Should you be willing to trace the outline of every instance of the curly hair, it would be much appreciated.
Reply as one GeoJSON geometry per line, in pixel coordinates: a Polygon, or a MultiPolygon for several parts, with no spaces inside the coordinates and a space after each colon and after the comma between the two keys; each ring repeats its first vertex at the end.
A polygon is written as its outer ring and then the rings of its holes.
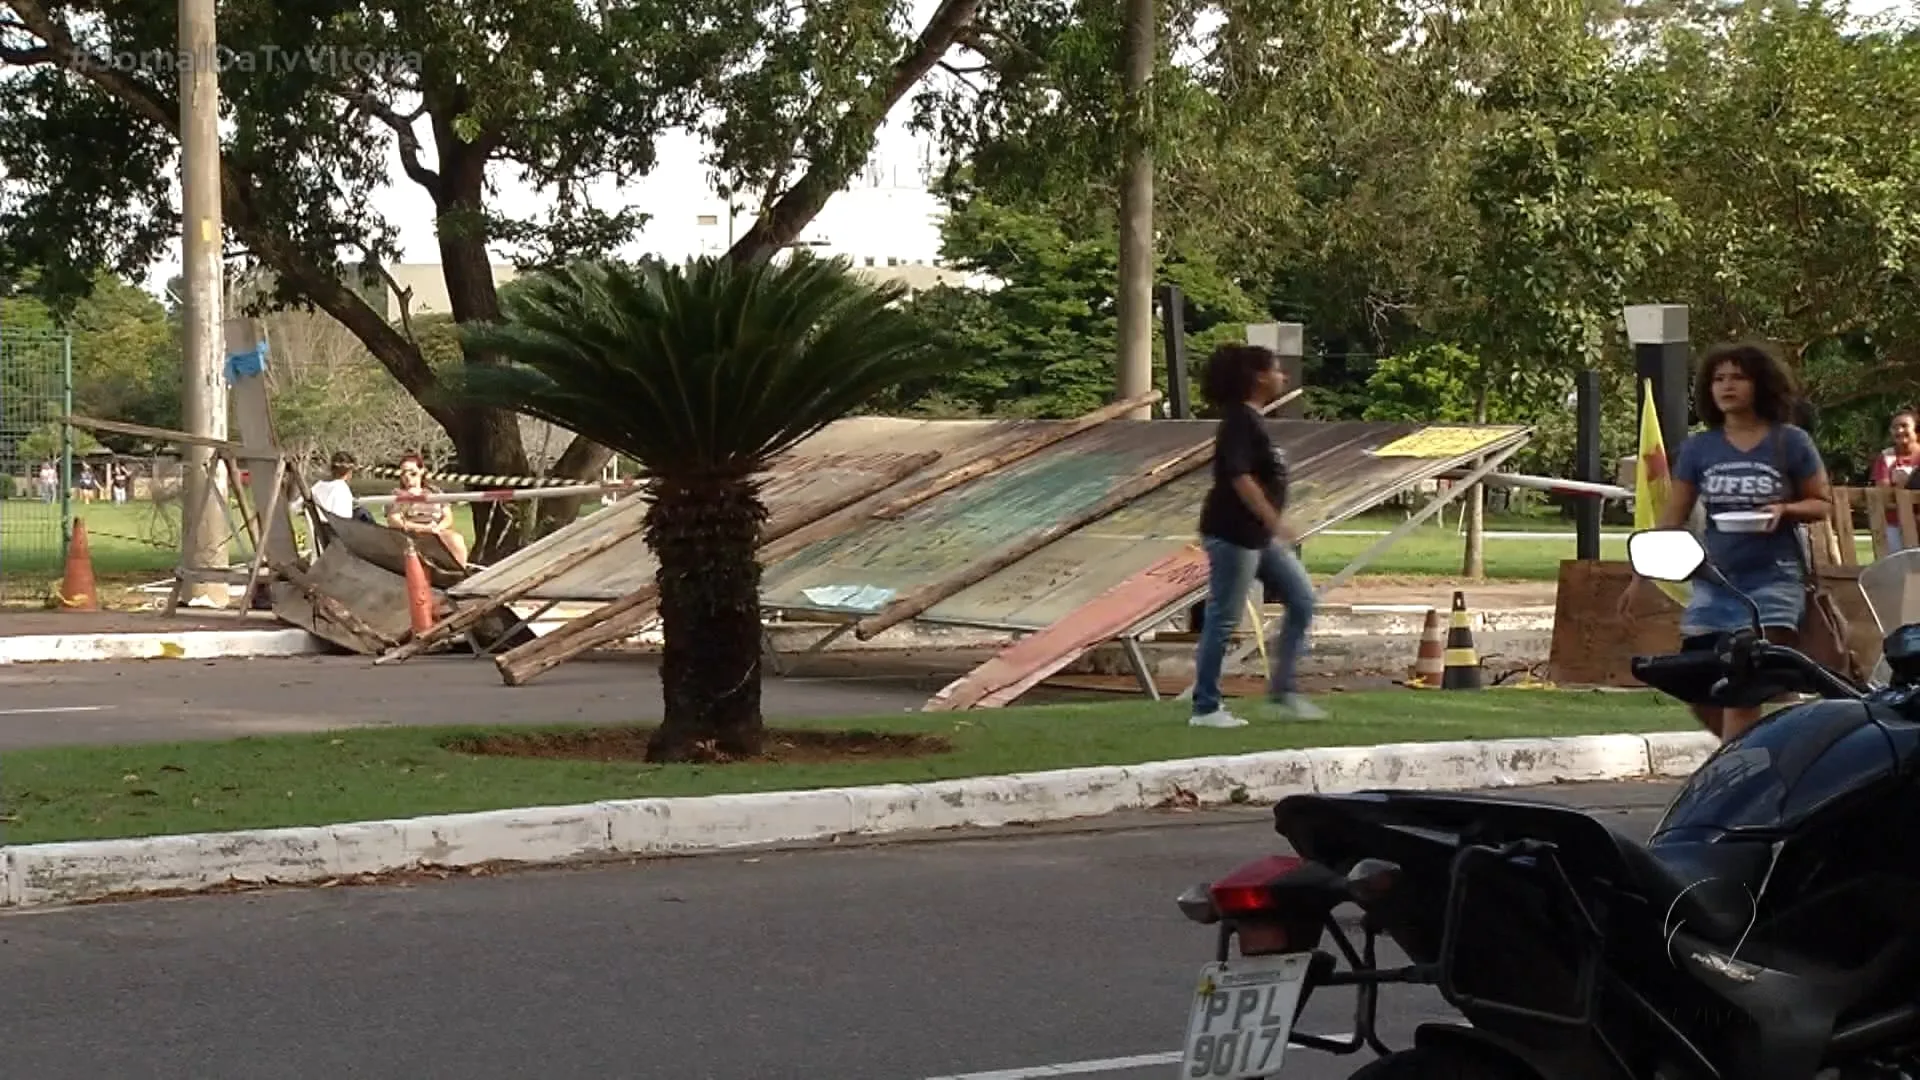
{"type": "Polygon", "coordinates": [[[1266,347],[1248,344],[1223,344],[1215,349],[1209,358],[1202,384],[1202,395],[1214,407],[1224,407],[1249,401],[1258,375],[1272,368],[1278,361],[1277,354],[1266,347]]]}
{"type": "Polygon", "coordinates": [[[1706,351],[1698,367],[1693,392],[1695,411],[1703,423],[1710,427],[1722,427],[1727,419],[1711,394],[1714,376],[1719,367],[1731,363],[1753,383],[1753,413],[1771,423],[1783,424],[1792,422],[1799,393],[1797,382],[1789,368],[1772,346],[1758,341],[1719,344],[1706,351]]]}

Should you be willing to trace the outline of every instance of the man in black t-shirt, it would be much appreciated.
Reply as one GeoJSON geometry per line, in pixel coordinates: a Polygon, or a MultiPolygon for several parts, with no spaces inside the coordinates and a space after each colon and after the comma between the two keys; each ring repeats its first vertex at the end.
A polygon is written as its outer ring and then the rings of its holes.
{"type": "Polygon", "coordinates": [[[1203,727],[1240,727],[1247,723],[1223,707],[1219,683],[1227,649],[1255,581],[1280,598],[1286,609],[1282,627],[1270,651],[1268,699],[1286,713],[1308,720],[1326,715],[1295,691],[1295,670],[1306,639],[1316,601],[1311,579],[1289,548],[1298,539],[1282,520],[1289,480],[1286,458],[1268,435],[1260,408],[1277,399],[1286,384],[1274,352],[1252,345],[1226,345],[1216,350],[1209,360],[1202,390],[1220,415],[1212,462],[1213,482],[1203,505],[1198,528],[1210,567],[1208,603],[1196,653],[1196,676],[1190,724],[1203,727]]]}

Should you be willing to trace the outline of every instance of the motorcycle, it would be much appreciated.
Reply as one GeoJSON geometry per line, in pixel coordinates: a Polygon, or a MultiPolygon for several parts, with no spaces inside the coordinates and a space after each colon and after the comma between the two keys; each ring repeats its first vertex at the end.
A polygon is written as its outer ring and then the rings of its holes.
{"type": "MultiPolygon", "coordinates": [[[[1298,854],[1268,856],[1178,896],[1184,915],[1217,931],[1217,956],[1202,971],[1179,1067],[1183,1078],[1262,1080],[1280,1074],[1290,1049],[1376,1056],[1352,1080],[1920,1080],[1920,617],[1906,618],[1906,580],[1920,581],[1920,551],[1880,559],[1862,572],[1862,586],[1884,638],[1885,683],[1860,687],[1796,650],[1765,641],[1751,600],[1752,626],[1710,650],[1633,658],[1636,679],[1686,703],[1755,704],[1794,691],[1813,699],[1778,709],[1718,749],[1686,782],[1645,844],[1572,807],[1487,795],[1388,791],[1290,796],[1274,806],[1275,827],[1298,854]],[[1377,1007],[1383,987],[1432,985],[1464,1021],[1420,1025],[1407,1049],[1391,1050],[1377,1034],[1377,1007]],[[1298,1030],[1312,996],[1338,987],[1355,991],[1353,1034],[1336,1038],[1298,1030]],[[1409,961],[1382,967],[1377,946],[1384,935],[1409,961]]],[[[1690,532],[1660,529],[1631,535],[1628,559],[1643,578],[1674,582],[1704,580],[1732,589],[1690,532]]]]}

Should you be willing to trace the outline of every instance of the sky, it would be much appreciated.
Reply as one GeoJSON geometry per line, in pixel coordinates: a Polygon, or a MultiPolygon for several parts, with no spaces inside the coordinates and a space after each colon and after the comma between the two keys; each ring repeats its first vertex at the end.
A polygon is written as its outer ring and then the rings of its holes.
{"type": "MultiPolygon", "coordinates": [[[[722,237],[726,228],[725,203],[714,194],[703,158],[704,142],[691,134],[677,129],[659,140],[656,167],[648,176],[627,185],[601,184],[587,189],[597,205],[609,209],[631,205],[653,216],[628,255],[654,253],[670,258],[688,257],[713,243],[711,231],[696,225],[699,214],[719,214],[722,237]]],[[[931,261],[938,247],[937,223],[919,220],[940,210],[932,196],[895,191],[872,213],[876,200],[838,195],[818,219],[820,228],[831,224],[836,235],[833,247],[851,252],[885,249],[882,253],[931,261]],[[858,208],[846,205],[851,200],[864,203],[858,208]]],[[[440,262],[433,226],[434,206],[426,192],[404,176],[396,149],[388,148],[391,183],[372,200],[387,219],[399,226],[403,262],[440,262]]],[[[913,112],[910,93],[887,118],[868,168],[884,170],[889,186],[920,187],[917,174],[930,143],[906,129],[913,112]]],[[[546,208],[552,201],[495,167],[493,205],[502,213],[528,217],[546,208]]],[[[181,269],[178,242],[147,276],[147,289],[158,294],[181,269]]],[[[910,0],[915,29],[933,13],[938,0],[910,0]]],[[[431,130],[424,122],[418,125],[426,162],[434,159],[431,130]]],[[[751,224],[752,217],[742,214],[735,225],[742,232],[751,224]]]]}
{"type": "MultiPolygon", "coordinates": [[[[713,194],[698,138],[678,130],[661,139],[656,170],[624,188],[605,183],[590,191],[599,206],[634,206],[654,216],[629,254],[648,252],[674,259],[712,248],[727,228],[725,204],[713,194]],[[719,233],[696,225],[700,214],[720,215],[719,233]]],[[[810,234],[832,233],[832,249],[853,254],[872,252],[929,260],[937,253],[937,201],[926,195],[895,189],[880,203],[858,192],[836,196],[810,234]]],[[[402,175],[396,152],[390,152],[393,183],[374,197],[375,206],[399,226],[403,262],[439,262],[433,231],[434,207],[425,192],[402,175]]],[[[932,147],[906,129],[912,110],[910,94],[888,118],[871,163],[886,175],[882,187],[915,188],[920,164],[932,147]]],[[[549,200],[496,169],[495,207],[519,217],[540,211],[549,200]]],[[[1920,16],[1920,0],[1852,0],[1851,11],[1862,18],[1898,12],[1920,16]]],[[[180,254],[176,243],[167,258],[153,268],[146,285],[157,294],[179,270],[180,254]]],[[[912,0],[912,16],[917,27],[930,15],[938,0],[912,0]]],[[[431,134],[423,123],[420,131],[431,161],[431,134]]],[[[744,230],[752,219],[742,216],[736,227],[744,230]]]]}

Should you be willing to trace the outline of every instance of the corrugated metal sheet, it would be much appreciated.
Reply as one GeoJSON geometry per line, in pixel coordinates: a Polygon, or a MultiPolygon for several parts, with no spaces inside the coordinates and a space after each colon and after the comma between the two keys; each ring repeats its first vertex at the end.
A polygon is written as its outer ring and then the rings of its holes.
{"type": "MultiPolygon", "coordinates": [[[[912,455],[938,450],[942,457],[889,490],[889,498],[1033,432],[1061,421],[941,421],[860,417],[837,421],[774,462],[766,475],[762,494],[772,515],[831,500],[836,493],[856,487],[912,455]]],[[[504,591],[556,561],[602,537],[637,527],[647,508],[647,500],[637,494],[563,528],[455,586],[449,593],[460,598],[486,597],[504,591]]],[[[529,599],[604,602],[626,596],[652,581],[658,565],[641,537],[636,535],[529,593],[529,599]]]]}
{"type": "MultiPolygon", "coordinates": [[[[1211,482],[1210,471],[1203,468],[1050,545],[940,603],[920,617],[929,622],[1038,630],[1053,624],[1101,594],[1195,541],[1199,507],[1211,482]]],[[[1268,429],[1289,457],[1292,479],[1287,516],[1307,534],[1330,527],[1462,462],[1460,455],[1441,458],[1375,457],[1370,452],[1428,425],[1348,422],[1272,421],[1268,429]]],[[[1473,456],[1506,446],[1526,436],[1525,428],[1503,428],[1503,434],[1473,452],[1473,456]]]]}
{"type": "Polygon", "coordinates": [[[1099,503],[1118,486],[1210,436],[1211,424],[1195,422],[1115,421],[1072,436],[1002,470],[932,498],[893,520],[872,520],[836,538],[821,541],[766,570],[761,599],[766,607],[805,610],[873,611],[885,601],[843,606],[808,590],[859,589],[890,590],[894,598],[934,582],[1099,503]]]}

